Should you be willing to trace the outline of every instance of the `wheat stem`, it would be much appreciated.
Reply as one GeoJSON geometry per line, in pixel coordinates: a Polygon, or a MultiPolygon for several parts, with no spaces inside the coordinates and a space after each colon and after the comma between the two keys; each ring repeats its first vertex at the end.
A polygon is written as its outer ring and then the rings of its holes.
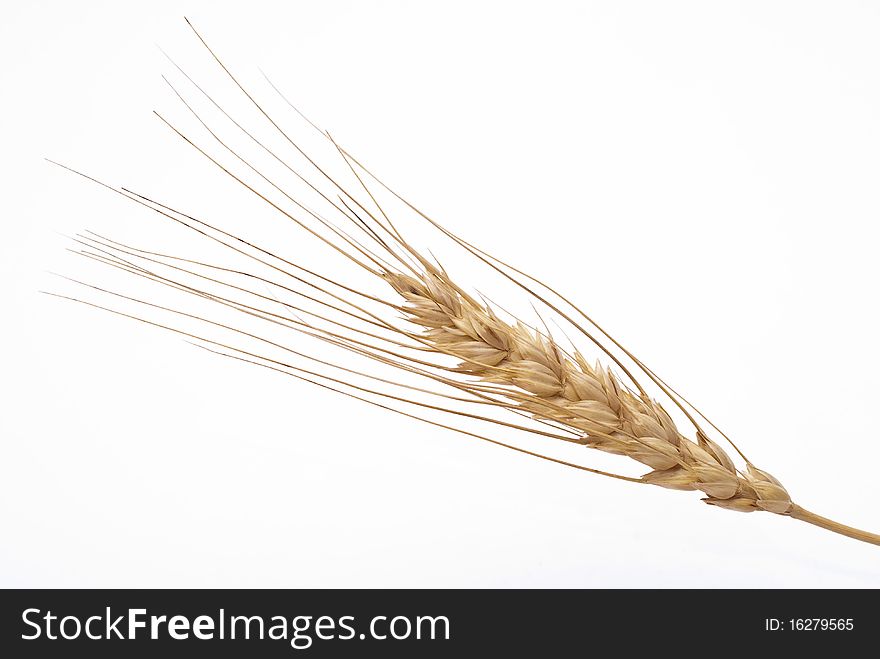
{"type": "Polygon", "coordinates": [[[821,516],[805,509],[795,503],[791,510],[787,513],[790,517],[857,540],[876,545],[880,545],[880,534],[873,533],[854,528],[821,516]]]}

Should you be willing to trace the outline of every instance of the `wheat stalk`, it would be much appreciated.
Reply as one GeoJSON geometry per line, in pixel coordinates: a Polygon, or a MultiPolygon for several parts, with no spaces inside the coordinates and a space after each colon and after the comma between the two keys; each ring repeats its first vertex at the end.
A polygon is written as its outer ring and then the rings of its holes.
{"type": "Polygon", "coordinates": [[[880,545],[880,536],[827,520],[796,505],[783,485],[767,472],[754,466],[723,433],[591,318],[556,291],[463,240],[405,201],[323,131],[326,141],[363,194],[360,198],[345,188],[292,139],[239,82],[196,32],[210,55],[283,140],[283,145],[303,158],[310,173],[305,175],[229,114],[179,66],[174,67],[252,144],[296,175],[324,209],[316,212],[231,147],[175,87],[175,92],[223,156],[216,155],[160,116],[177,135],[283,216],[344,257],[395,295],[395,300],[346,285],[210,223],[139,194],[90,179],[165,218],[245,258],[269,275],[133,247],[91,232],[77,236],[77,254],[256,320],[332,346],[372,363],[440,387],[431,389],[317,357],[232,324],[80,282],[101,294],[199,322],[201,327],[230,332],[238,341],[222,340],[71,296],[62,296],[183,335],[212,352],[262,366],[383,408],[524,453],[605,476],[672,489],[701,491],[707,504],[739,512],[764,511],[801,520],[862,541],[880,545]],[[377,186],[470,255],[519,287],[532,300],[571,325],[610,361],[614,369],[587,360],[579,349],[562,347],[546,325],[541,330],[466,292],[436,260],[430,260],[403,236],[366,180],[377,186]],[[490,424],[503,429],[572,443],[624,457],[651,469],[635,478],[571,463],[458,426],[401,409],[401,405],[490,424]],[[692,427],[692,438],[678,428],[670,413],[644,387],[655,386],[692,427]],[[726,440],[745,465],[741,469],[701,424],[701,419],[726,440]],[[284,359],[241,344],[242,338],[283,353],[284,359]],[[257,284],[270,286],[288,299],[260,293],[257,284]],[[324,216],[331,212],[350,227],[348,232],[324,216]],[[262,188],[233,170],[234,164],[257,179],[262,188]],[[426,395],[439,402],[428,402],[415,396],[426,395]]]}

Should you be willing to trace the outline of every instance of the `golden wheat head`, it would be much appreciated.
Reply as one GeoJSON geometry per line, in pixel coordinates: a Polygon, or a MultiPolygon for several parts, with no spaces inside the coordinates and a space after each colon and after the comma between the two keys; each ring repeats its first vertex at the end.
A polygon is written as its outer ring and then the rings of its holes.
{"type": "Polygon", "coordinates": [[[149,314],[129,313],[75,297],[63,296],[183,335],[200,346],[224,356],[262,366],[406,416],[566,466],[640,484],[701,493],[706,504],[738,512],[766,512],[802,520],[863,541],[880,544],[880,536],[847,527],[802,509],[773,475],[755,466],[723,433],[597,323],[557,291],[469,243],[411,205],[297,110],[308,131],[317,131],[342,173],[335,174],[289,135],[202,41],[231,84],[260,114],[264,129],[272,130],[281,146],[270,146],[224,108],[175,63],[189,92],[171,88],[197,122],[198,136],[159,117],[179,137],[284,220],[360,272],[359,279],[344,283],[336,273],[308,268],[275,247],[267,247],[131,190],[102,185],[251,266],[217,263],[132,246],[89,231],[76,237],[78,255],[174,290],[192,300],[283,333],[291,339],[278,339],[188,308],[174,308],[80,281],[106,299],[124,300],[203,328],[197,331],[149,314]],[[534,305],[573,328],[581,340],[561,342],[545,321],[529,324],[457,281],[437,259],[416,248],[379,198],[382,194],[403,207],[409,216],[509,283],[534,305]],[[643,468],[641,476],[609,472],[529,450],[506,438],[520,433],[621,456],[643,468]],[[283,169],[300,187],[296,193],[228,142],[228,131],[283,169]],[[351,356],[373,367],[356,368],[344,358],[328,359],[299,346],[298,337],[351,356]],[[503,437],[475,430],[477,425],[506,433],[503,437]],[[208,120],[198,104],[213,110],[215,119],[208,120]],[[599,360],[584,357],[587,348],[598,354],[599,360]],[[211,338],[215,330],[230,338],[211,338]]]}

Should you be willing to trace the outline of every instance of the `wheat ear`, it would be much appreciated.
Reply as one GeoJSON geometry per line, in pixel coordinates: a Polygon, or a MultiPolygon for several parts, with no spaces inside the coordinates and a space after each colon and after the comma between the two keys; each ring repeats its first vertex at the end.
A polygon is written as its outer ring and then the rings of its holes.
{"type": "Polygon", "coordinates": [[[323,210],[317,212],[231,147],[175,87],[174,92],[199,122],[218,156],[160,116],[173,132],[267,205],[384,285],[395,300],[304,267],[274,251],[148,197],[100,183],[137,204],[251,261],[269,275],[129,246],[91,232],[77,236],[78,255],[347,352],[359,358],[420,378],[440,390],[416,386],[314,356],[230,324],[79,282],[100,293],[201,322],[206,329],[222,330],[285,354],[283,359],[229,340],[224,341],[94,303],[90,304],[182,335],[213,352],[270,369],[404,415],[535,456],[602,475],[677,490],[701,491],[707,504],[739,512],[765,511],[803,521],[866,542],[880,545],[880,536],[827,520],[796,505],[783,485],[767,472],[754,466],[724,434],[592,319],[559,293],[450,232],[394,192],[326,133],[321,135],[362,193],[353,194],[294,141],[239,82],[196,32],[209,53],[290,150],[305,160],[308,174],[302,173],[219,106],[210,95],[176,64],[177,69],[240,133],[298,177],[323,210]],[[435,260],[429,259],[405,238],[376,196],[374,187],[395,199],[467,253],[517,285],[533,301],[570,324],[613,364],[613,368],[587,360],[579,349],[563,347],[546,327],[538,329],[468,292],[435,260]],[[651,468],[642,477],[632,477],[562,461],[477,432],[401,409],[401,405],[486,423],[496,428],[574,443],[624,457],[651,468]],[[692,426],[692,439],[677,426],[668,410],[645,390],[644,383],[656,387],[692,426]],[[745,464],[741,469],[702,425],[700,418],[722,436],[745,464]],[[252,284],[270,285],[287,297],[283,300],[238,283],[243,276],[252,284]],[[325,217],[331,213],[350,228],[350,233],[325,217]],[[318,305],[318,311],[299,306],[304,299],[318,305]],[[429,403],[415,397],[418,392],[440,400],[429,403]],[[282,306],[284,314],[272,310],[273,303],[282,306]],[[250,183],[234,164],[252,177],[250,183]]]}
{"type": "MultiPolygon", "coordinates": [[[[649,398],[629,370],[625,370],[642,395],[625,387],[609,368],[590,363],[576,350],[568,357],[549,334],[501,321],[489,305],[477,302],[449,279],[447,273],[433,266],[405,242],[404,247],[416,256],[424,268],[419,277],[386,273],[384,277],[405,300],[408,320],[423,328],[423,335],[439,352],[460,358],[459,371],[527,394],[515,398],[520,408],[536,417],[551,420],[582,432],[584,446],[628,457],[653,469],[641,477],[641,482],[671,489],[703,491],[705,504],[739,512],[764,511],[791,517],[864,542],[880,545],[880,536],[824,518],[795,504],[780,480],[746,460],[746,471],[738,470],[730,456],[702,430],[691,415],[686,416],[694,422],[696,442],[683,435],[665,409],[656,400],[649,398]]],[[[633,358],[650,378],[655,374],[633,358]]]]}

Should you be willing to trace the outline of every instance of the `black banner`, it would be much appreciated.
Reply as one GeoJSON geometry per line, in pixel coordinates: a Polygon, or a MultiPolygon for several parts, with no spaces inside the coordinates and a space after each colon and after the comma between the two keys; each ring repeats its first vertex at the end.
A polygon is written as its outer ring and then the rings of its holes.
{"type": "Polygon", "coordinates": [[[257,657],[333,656],[446,657],[462,652],[512,652],[514,657],[536,652],[544,656],[622,652],[623,656],[666,648],[673,654],[717,656],[744,646],[756,651],[811,649],[855,656],[855,649],[873,646],[879,637],[877,591],[805,590],[175,590],[0,590],[0,655],[8,657],[182,657],[223,655],[257,657]]]}

